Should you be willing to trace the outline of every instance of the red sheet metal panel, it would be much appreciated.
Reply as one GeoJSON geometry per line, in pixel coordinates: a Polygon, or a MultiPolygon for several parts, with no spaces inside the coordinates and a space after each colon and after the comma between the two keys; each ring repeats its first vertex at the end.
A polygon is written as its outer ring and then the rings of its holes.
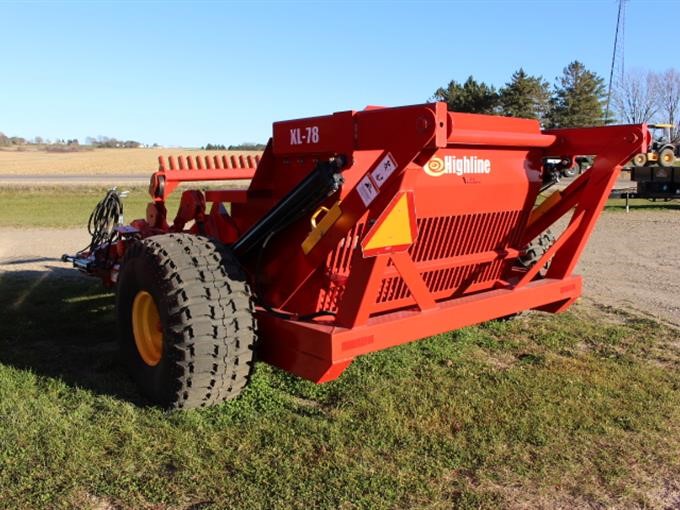
{"type": "MultiPolygon", "coordinates": [[[[571,274],[622,164],[650,141],[645,126],[614,126],[598,128],[542,131],[536,120],[448,112],[444,103],[391,108],[380,107],[275,123],[271,142],[260,159],[247,156],[171,159],[157,174],[170,186],[179,181],[255,174],[247,192],[232,195],[231,218],[235,231],[244,232],[300,183],[322,161],[342,156],[346,162],[341,189],[321,205],[329,208],[336,204],[341,213],[306,253],[300,246],[310,233],[311,210],[272,238],[256,257],[242,261],[262,301],[290,315],[288,320],[264,310],[259,311],[263,358],[280,367],[319,382],[337,377],[356,355],[530,308],[561,312],[580,295],[580,279],[571,274]],[[595,164],[526,226],[542,184],[544,158],[551,156],[572,158],[579,154],[596,155],[595,164]],[[417,237],[397,250],[362,251],[361,247],[380,224],[395,198],[408,195],[417,237]],[[572,209],[575,213],[565,232],[540,266],[529,271],[516,262],[526,243],[572,209]],[[548,256],[553,260],[548,271],[539,271],[548,256]]],[[[212,192],[211,199],[228,199],[232,194],[212,192]]]]}

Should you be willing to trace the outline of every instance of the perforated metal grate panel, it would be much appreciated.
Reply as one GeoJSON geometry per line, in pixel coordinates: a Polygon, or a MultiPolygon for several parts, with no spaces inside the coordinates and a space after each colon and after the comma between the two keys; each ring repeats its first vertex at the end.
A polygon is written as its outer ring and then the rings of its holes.
{"type": "MultiPolygon", "coordinates": [[[[418,238],[409,251],[434,299],[442,299],[475,285],[492,284],[500,278],[507,261],[499,259],[463,264],[464,258],[516,246],[519,241],[523,220],[520,211],[515,211],[418,218],[418,238]],[[438,261],[436,268],[425,267],[438,261]]],[[[360,224],[353,228],[328,257],[327,270],[331,277],[329,289],[322,291],[319,306],[324,309],[335,310],[345,286],[343,279],[350,275],[352,250],[357,249],[365,226],[360,224]]],[[[410,305],[413,301],[408,288],[399,275],[384,277],[377,297],[378,311],[410,305]]]]}

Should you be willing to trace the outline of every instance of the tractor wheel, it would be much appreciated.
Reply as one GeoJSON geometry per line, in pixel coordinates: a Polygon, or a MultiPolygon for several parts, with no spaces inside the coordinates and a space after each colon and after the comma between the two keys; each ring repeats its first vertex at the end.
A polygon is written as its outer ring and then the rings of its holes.
{"type": "MultiPolygon", "coordinates": [[[[556,239],[552,232],[548,229],[539,236],[526,247],[518,259],[519,264],[526,269],[531,269],[554,243],[556,239]]],[[[502,321],[507,321],[512,320],[520,316],[523,312],[516,313],[501,317],[495,320],[502,321]]],[[[540,270],[538,274],[545,275],[552,261],[548,261],[540,270]]]]}
{"type": "Polygon", "coordinates": [[[637,168],[643,167],[645,166],[648,160],[647,155],[644,153],[639,153],[633,157],[632,162],[634,167],[639,167],[637,168]]]}
{"type": "Polygon", "coordinates": [[[664,147],[659,153],[658,161],[660,166],[667,168],[672,167],[675,160],[675,156],[674,151],[672,147],[664,147]]]}
{"type": "Polygon", "coordinates": [[[247,383],[252,372],[256,337],[253,300],[244,275],[233,255],[222,246],[204,237],[182,234],[169,234],[151,237],[131,245],[124,257],[118,283],[116,302],[120,344],[123,360],[142,393],[155,403],[167,408],[190,408],[206,406],[237,396],[247,383]]]}
{"type": "Polygon", "coordinates": [[[565,177],[574,177],[578,172],[579,168],[578,166],[574,166],[570,168],[566,168],[562,170],[562,176],[565,177]]]}
{"type": "MultiPolygon", "coordinates": [[[[555,237],[549,229],[548,229],[531,242],[523,251],[518,260],[519,264],[528,269],[532,268],[555,242],[555,237]]],[[[540,270],[539,274],[544,275],[548,270],[551,261],[549,259],[540,270]]]]}

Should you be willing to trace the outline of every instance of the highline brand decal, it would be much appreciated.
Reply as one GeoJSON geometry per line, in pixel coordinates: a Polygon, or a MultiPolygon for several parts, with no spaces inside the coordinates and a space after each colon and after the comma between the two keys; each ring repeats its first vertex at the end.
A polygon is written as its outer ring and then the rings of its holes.
{"type": "Polygon", "coordinates": [[[451,156],[447,155],[442,158],[436,156],[430,159],[423,167],[423,169],[427,175],[434,177],[450,174],[460,176],[467,174],[491,174],[491,161],[488,159],[482,159],[475,156],[451,156]]]}

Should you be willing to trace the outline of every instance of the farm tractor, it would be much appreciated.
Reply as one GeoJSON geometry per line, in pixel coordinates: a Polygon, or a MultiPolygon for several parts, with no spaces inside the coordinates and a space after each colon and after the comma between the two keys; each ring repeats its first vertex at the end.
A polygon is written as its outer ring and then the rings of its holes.
{"type": "Polygon", "coordinates": [[[667,142],[670,138],[670,130],[674,126],[670,124],[655,124],[648,126],[653,133],[657,130],[662,129],[666,130],[666,136],[662,135],[654,138],[647,152],[640,152],[633,157],[629,166],[624,170],[630,170],[631,181],[636,183],[634,191],[627,189],[612,193],[612,197],[625,197],[627,210],[629,198],[638,198],[667,201],[680,198],[680,166],[676,165],[679,155],[677,146],[667,142]]]}
{"type": "Polygon", "coordinates": [[[257,359],[319,384],[336,378],[360,355],[531,309],[557,313],[565,310],[581,295],[581,276],[572,274],[622,165],[647,148],[651,138],[644,124],[542,131],[535,120],[450,112],[444,102],[393,108],[378,107],[273,123],[273,133],[261,157],[224,155],[159,158],[159,168],[151,177],[146,217],[123,226],[119,192],[110,191],[94,211],[90,223],[93,240],[86,250],[63,259],[115,289],[121,355],[140,389],[150,400],[169,409],[211,405],[238,395],[248,382],[257,359]],[[581,154],[596,155],[593,166],[560,191],[538,201],[548,159],[570,160],[581,154]],[[183,189],[177,215],[170,217],[165,202],[181,183],[213,183],[207,189],[183,189]],[[217,182],[251,179],[247,189],[215,188],[217,182]],[[567,227],[555,237],[544,235],[550,226],[567,214],[567,227]]]}
{"type": "Polygon", "coordinates": [[[669,136],[659,135],[654,135],[653,140],[648,151],[644,151],[637,154],[632,158],[632,166],[636,168],[641,168],[647,166],[660,166],[666,168],[672,167],[678,157],[676,146],[669,142],[670,138],[670,130],[675,126],[672,124],[651,124],[647,126],[654,134],[661,130],[666,130],[669,136]]]}

